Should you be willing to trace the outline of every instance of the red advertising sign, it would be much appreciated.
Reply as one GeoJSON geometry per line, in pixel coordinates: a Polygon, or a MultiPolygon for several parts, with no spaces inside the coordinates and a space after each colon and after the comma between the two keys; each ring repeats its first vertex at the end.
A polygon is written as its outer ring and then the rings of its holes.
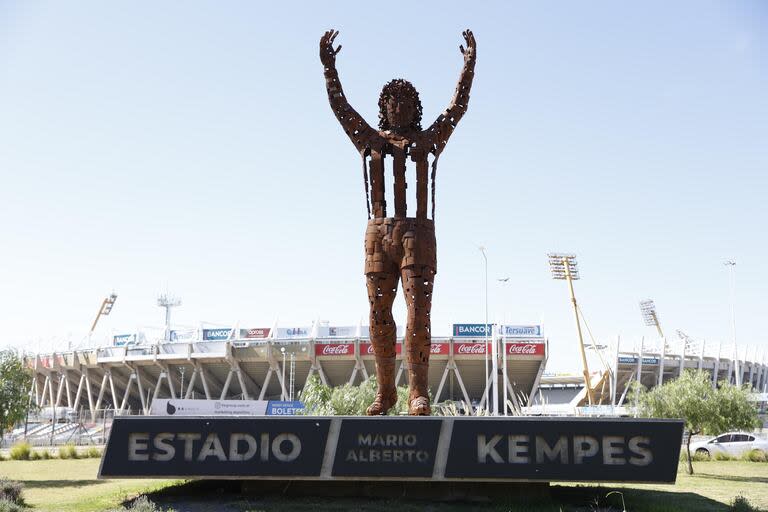
{"type": "MultiPolygon", "coordinates": [[[[375,354],[372,343],[360,343],[360,353],[362,357],[373,357],[375,354]]],[[[402,344],[397,342],[395,346],[396,354],[399,355],[402,353],[402,344]]]]}
{"type": "Polygon", "coordinates": [[[449,343],[432,343],[430,351],[431,355],[448,355],[449,351],[449,343]]]}
{"type": "Polygon", "coordinates": [[[40,362],[43,367],[50,368],[52,367],[52,361],[50,356],[40,356],[40,362]]]}
{"type": "Polygon", "coordinates": [[[269,328],[252,328],[248,329],[240,329],[240,337],[248,339],[265,338],[269,337],[271,329],[269,328]]]}
{"type": "Polygon", "coordinates": [[[490,351],[491,344],[479,343],[454,343],[454,355],[458,356],[461,355],[486,355],[486,348],[490,351]]]}
{"type": "Polygon", "coordinates": [[[508,356],[545,356],[545,347],[544,343],[516,342],[514,343],[506,343],[506,349],[508,356]]]}
{"type": "Polygon", "coordinates": [[[341,343],[339,344],[315,344],[315,356],[354,356],[354,344],[350,343],[341,343]]]}

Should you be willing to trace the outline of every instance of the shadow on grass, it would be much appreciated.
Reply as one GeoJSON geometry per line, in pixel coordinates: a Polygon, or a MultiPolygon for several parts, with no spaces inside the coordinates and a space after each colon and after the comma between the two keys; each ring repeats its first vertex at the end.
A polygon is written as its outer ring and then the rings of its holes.
{"type": "MultiPolygon", "coordinates": [[[[524,484],[515,484],[519,490],[508,496],[475,496],[458,500],[441,500],[407,497],[395,494],[385,497],[349,496],[330,495],[322,491],[312,495],[305,493],[297,494],[291,482],[285,482],[274,486],[270,492],[244,492],[241,481],[195,481],[168,487],[147,496],[161,507],[183,507],[183,510],[229,512],[325,512],[351,510],[362,512],[414,512],[418,511],[437,512],[463,512],[476,510],[506,512],[620,512],[622,508],[621,495],[606,496],[609,492],[618,491],[623,495],[627,510],[634,512],[723,512],[729,510],[726,505],[694,493],[674,492],[595,486],[565,486],[551,485],[545,496],[538,492],[526,497],[524,484]]],[[[355,493],[354,484],[349,487],[350,494],[355,493]]]]}
{"type": "Polygon", "coordinates": [[[710,473],[698,472],[691,476],[692,478],[701,477],[705,477],[709,479],[740,482],[768,483],[768,478],[764,477],[760,477],[752,476],[745,477],[733,475],[712,474],[710,473]]]}
{"type": "Polygon", "coordinates": [[[93,480],[28,480],[24,481],[24,488],[40,488],[44,489],[49,488],[67,488],[71,487],[78,488],[106,483],[106,481],[104,480],[91,479],[93,480]]]}

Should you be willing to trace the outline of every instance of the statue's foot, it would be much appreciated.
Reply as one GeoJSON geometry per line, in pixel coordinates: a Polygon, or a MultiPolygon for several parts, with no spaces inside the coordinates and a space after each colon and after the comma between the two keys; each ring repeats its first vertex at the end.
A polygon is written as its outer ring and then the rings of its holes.
{"type": "Polygon", "coordinates": [[[409,408],[409,415],[420,416],[427,416],[431,414],[431,410],[428,398],[424,396],[420,396],[410,401],[409,408]]]}
{"type": "Polygon", "coordinates": [[[377,393],[373,403],[366,409],[366,414],[370,416],[382,415],[386,415],[390,408],[394,406],[397,402],[397,392],[395,391],[389,393],[377,393]]]}

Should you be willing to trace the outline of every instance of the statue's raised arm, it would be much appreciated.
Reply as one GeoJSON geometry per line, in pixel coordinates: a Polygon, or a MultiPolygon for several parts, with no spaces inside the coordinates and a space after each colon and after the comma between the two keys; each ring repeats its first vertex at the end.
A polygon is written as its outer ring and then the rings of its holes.
{"type": "Polygon", "coordinates": [[[437,156],[441,153],[454,129],[467,110],[470,92],[473,80],[476,57],[476,43],[475,38],[471,30],[467,29],[462,33],[467,46],[460,45],[460,50],[464,58],[464,63],[455,93],[448,107],[434,122],[427,131],[431,134],[434,151],[437,156]]]}
{"type": "Polygon", "coordinates": [[[341,45],[334,49],[333,44],[339,32],[331,29],[323,35],[320,41],[320,58],[323,65],[329,102],[334,113],[338,120],[358,151],[365,151],[369,146],[370,140],[378,134],[348,103],[344,94],[337,72],[335,62],[336,56],[341,49],[341,45]]]}

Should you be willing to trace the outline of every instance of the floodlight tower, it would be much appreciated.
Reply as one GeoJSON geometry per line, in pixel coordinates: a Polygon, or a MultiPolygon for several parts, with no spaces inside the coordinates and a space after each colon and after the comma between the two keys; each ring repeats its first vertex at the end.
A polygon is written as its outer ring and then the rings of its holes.
{"type": "Polygon", "coordinates": [[[589,405],[594,405],[593,393],[591,387],[589,369],[584,346],[583,337],[579,316],[579,312],[573,286],[573,280],[579,280],[578,266],[575,254],[549,253],[548,256],[553,279],[558,280],[565,280],[568,282],[571,300],[574,310],[579,341],[580,352],[583,366],[583,372],[589,405]]]}
{"type": "Polygon", "coordinates": [[[116,293],[112,292],[109,296],[104,299],[103,300],[98,312],[90,328],[89,335],[93,333],[99,320],[101,316],[107,316],[111,311],[116,301],[117,297],[116,293]]]}
{"type": "Polygon", "coordinates": [[[660,338],[664,339],[664,335],[659,322],[654,301],[650,299],[641,300],[639,304],[643,320],[646,326],[655,326],[660,337],[660,338]]]}
{"type": "Polygon", "coordinates": [[[179,306],[183,303],[180,298],[172,296],[167,293],[159,295],[157,302],[158,306],[165,309],[165,326],[164,341],[170,341],[171,329],[171,308],[179,306]]]}

